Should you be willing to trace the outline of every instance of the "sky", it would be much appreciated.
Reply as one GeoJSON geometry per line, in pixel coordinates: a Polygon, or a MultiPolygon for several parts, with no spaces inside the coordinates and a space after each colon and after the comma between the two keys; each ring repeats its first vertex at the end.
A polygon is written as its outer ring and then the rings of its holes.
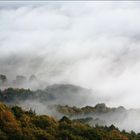
{"type": "Polygon", "coordinates": [[[135,2],[125,1],[121,2],[113,1],[108,2],[106,1],[92,1],[86,2],[63,1],[59,2],[0,2],[0,74],[6,74],[9,79],[14,79],[16,75],[23,75],[28,76],[35,74],[40,79],[46,82],[46,84],[67,83],[76,85],[91,89],[97,93],[108,105],[113,106],[123,105],[129,108],[140,108],[140,85],[139,87],[140,79],[140,15],[139,17],[140,9],[140,2],[136,1],[135,2]]]}

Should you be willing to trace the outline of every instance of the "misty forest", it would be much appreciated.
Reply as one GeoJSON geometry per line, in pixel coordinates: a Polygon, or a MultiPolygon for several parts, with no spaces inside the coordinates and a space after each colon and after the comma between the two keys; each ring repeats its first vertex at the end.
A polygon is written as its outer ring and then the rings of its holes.
{"type": "Polygon", "coordinates": [[[42,1],[38,0],[32,1],[21,0],[11,1],[4,1],[0,0],[0,140],[140,140],[140,15],[140,1],[42,1]]]}

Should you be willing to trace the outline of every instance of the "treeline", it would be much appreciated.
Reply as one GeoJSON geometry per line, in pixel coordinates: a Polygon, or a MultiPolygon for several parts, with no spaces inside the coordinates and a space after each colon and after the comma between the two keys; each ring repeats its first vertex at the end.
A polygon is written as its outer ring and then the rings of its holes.
{"type": "Polygon", "coordinates": [[[89,92],[90,91],[81,87],[76,86],[67,84],[68,85],[58,84],[53,84],[55,85],[48,86],[44,89],[40,90],[41,89],[36,90],[32,91],[34,90],[19,88],[7,88],[3,90],[0,90],[0,101],[5,102],[16,104],[21,101],[30,100],[30,99],[33,100],[40,101],[40,102],[45,104],[47,100],[48,101],[51,101],[56,103],[57,104],[61,103],[62,104],[68,103],[68,104],[72,103],[69,101],[70,98],[73,99],[73,104],[78,105],[76,104],[83,103],[86,97],[84,98],[79,98],[80,94],[81,95],[85,96],[87,92],[88,94],[89,92]]]}
{"type": "Polygon", "coordinates": [[[73,121],[66,117],[62,117],[60,120],[56,120],[52,117],[45,115],[36,115],[34,111],[30,110],[29,111],[21,110],[23,109],[17,106],[9,107],[8,108],[5,104],[1,103],[0,104],[0,140],[140,140],[140,134],[137,134],[133,132],[129,133],[124,131],[120,131],[112,125],[109,127],[100,127],[98,126],[94,127],[81,123],[77,121],[73,121]]]}
{"type": "Polygon", "coordinates": [[[29,82],[36,81],[37,79],[35,75],[32,75],[28,78],[22,75],[17,75],[14,80],[13,80],[12,81],[8,79],[6,75],[0,74],[0,86],[7,85],[10,82],[11,84],[16,84],[17,85],[17,84],[22,84],[26,82],[29,81],[29,82]],[[11,81],[11,82],[10,81],[11,81]]]}
{"type": "Polygon", "coordinates": [[[6,88],[8,89],[0,90],[0,101],[5,102],[12,103],[10,104],[15,104],[21,101],[32,100],[38,100],[43,101],[45,102],[48,98],[48,93],[47,95],[46,91],[41,90],[31,91],[30,89],[16,88],[6,88]]]}
{"type": "Polygon", "coordinates": [[[108,107],[103,103],[98,103],[100,104],[96,104],[93,108],[92,106],[87,106],[80,108],[79,108],[75,106],[72,107],[67,105],[63,106],[64,105],[55,105],[56,110],[61,113],[65,115],[70,117],[74,116],[91,114],[94,113],[94,114],[97,113],[102,113],[100,114],[104,113],[113,112],[111,113],[116,112],[121,112],[119,113],[127,111],[123,106],[120,106],[116,108],[112,108],[108,107]]]}

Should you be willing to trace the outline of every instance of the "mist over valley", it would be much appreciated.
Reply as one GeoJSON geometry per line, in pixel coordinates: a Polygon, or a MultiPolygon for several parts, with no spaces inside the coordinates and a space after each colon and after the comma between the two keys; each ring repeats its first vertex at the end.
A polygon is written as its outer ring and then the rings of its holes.
{"type": "Polygon", "coordinates": [[[84,2],[76,1],[31,1],[29,2],[21,0],[19,1],[0,1],[0,103],[0,140],[11,140],[12,136],[16,140],[54,140],[58,137],[58,140],[115,140],[116,137],[119,140],[140,140],[140,86],[140,19],[139,15],[140,11],[140,2],[124,1],[82,1],[84,2]]]}

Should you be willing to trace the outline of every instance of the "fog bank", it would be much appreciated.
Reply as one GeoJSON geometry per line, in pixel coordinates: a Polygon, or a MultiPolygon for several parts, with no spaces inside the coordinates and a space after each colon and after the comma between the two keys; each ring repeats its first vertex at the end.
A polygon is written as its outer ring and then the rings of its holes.
{"type": "Polygon", "coordinates": [[[33,74],[48,85],[58,83],[69,83],[95,90],[102,99],[110,106],[117,106],[122,105],[128,108],[140,108],[139,98],[140,100],[140,88],[139,84],[140,80],[140,42],[139,38],[140,32],[140,20],[139,16],[140,10],[139,6],[140,2],[106,2],[46,2],[46,4],[41,4],[37,5],[31,4],[11,4],[11,6],[1,2],[0,13],[0,73],[6,75],[10,79],[14,79],[18,75],[22,75],[29,76],[33,74]]]}

